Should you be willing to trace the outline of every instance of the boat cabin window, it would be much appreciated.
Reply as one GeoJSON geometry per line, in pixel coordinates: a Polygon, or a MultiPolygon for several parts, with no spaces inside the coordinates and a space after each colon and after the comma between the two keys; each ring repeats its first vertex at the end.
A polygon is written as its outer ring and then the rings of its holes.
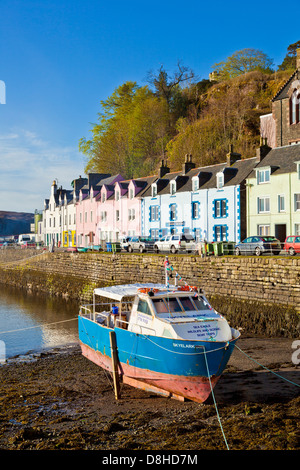
{"type": "Polygon", "coordinates": [[[164,299],[152,299],[157,314],[164,313],[169,313],[182,312],[182,309],[177,299],[177,298],[168,298],[164,299]]]}
{"type": "Polygon", "coordinates": [[[152,301],[154,305],[156,312],[157,313],[168,313],[168,310],[166,305],[163,299],[152,299],[152,301]]]}
{"type": "Polygon", "coordinates": [[[138,312],[145,313],[143,314],[151,315],[151,312],[148,303],[146,301],[139,299],[138,307],[137,308],[138,312]]]}
{"type": "Polygon", "coordinates": [[[180,299],[180,303],[181,303],[185,311],[191,311],[195,310],[195,307],[192,302],[190,298],[191,297],[181,297],[180,299]]]}
{"type": "Polygon", "coordinates": [[[166,299],[166,303],[168,308],[168,311],[172,313],[175,312],[182,312],[182,309],[179,303],[178,302],[177,298],[169,298],[171,299],[166,299]]]}
{"type": "Polygon", "coordinates": [[[201,297],[193,297],[192,301],[195,303],[197,310],[205,310],[210,309],[210,307],[208,303],[204,301],[205,300],[201,297]]]}

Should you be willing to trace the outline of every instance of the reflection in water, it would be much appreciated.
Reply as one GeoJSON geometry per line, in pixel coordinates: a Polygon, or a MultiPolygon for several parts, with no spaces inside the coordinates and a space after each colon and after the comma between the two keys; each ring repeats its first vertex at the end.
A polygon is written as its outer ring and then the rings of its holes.
{"type": "Polygon", "coordinates": [[[6,358],[10,358],[18,355],[25,354],[55,347],[59,347],[78,342],[77,318],[78,310],[78,305],[74,302],[54,298],[39,294],[34,294],[10,287],[4,286],[0,284],[0,342],[4,342],[5,348],[6,358]]]}

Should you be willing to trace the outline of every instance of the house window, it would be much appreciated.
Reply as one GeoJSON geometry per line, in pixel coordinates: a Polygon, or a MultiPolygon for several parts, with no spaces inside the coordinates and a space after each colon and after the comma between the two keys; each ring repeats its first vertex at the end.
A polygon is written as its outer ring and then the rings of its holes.
{"type": "Polygon", "coordinates": [[[278,212],[284,212],[285,210],[285,199],[284,195],[278,195],[278,212]]]}
{"type": "Polygon", "coordinates": [[[199,217],[199,212],[200,214],[199,207],[199,202],[193,202],[192,205],[192,218],[194,219],[198,219],[199,217]]]}
{"type": "Polygon", "coordinates": [[[120,198],[120,194],[118,190],[116,193],[116,200],[118,201],[120,198]]]}
{"type": "Polygon", "coordinates": [[[171,204],[170,207],[170,220],[172,221],[176,220],[176,204],[171,204]]]}
{"type": "Polygon", "coordinates": [[[265,168],[267,169],[258,170],[257,173],[257,184],[262,184],[271,182],[270,181],[270,168],[265,168]]]}
{"type": "Polygon", "coordinates": [[[151,188],[152,192],[152,197],[156,197],[157,195],[157,188],[156,184],[153,184],[151,188]]]}
{"type": "Polygon", "coordinates": [[[219,200],[215,200],[214,203],[214,217],[216,218],[225,217],[227,216],[227,212],[226,199],[221,199],[219,200]]]}
{"type": "Polygon", "coordinates": [[[215,241],[226,241],[227,239],[227,226],[225,225],[219,225],[214,227],[214,235],[215,241]]]}
{"type": "Polygon", "coordinates": [[[85,212],[85,222],[87,222],[87,212],[85,212]]]}
{"type": "Polygon", "coordinates": [[[107,220],[107,213],[108,212],[105,211],[101,212],[101,220],[102,222],[106,222],[107,220]]]}
{"type": "Polygon", "coordinates": [[[223,172],[219,172],[221,173],[217,173],[216,177],[217,179],[217,188],[219,189],[223,188],[224,184],[224,176],[223,172]]]}
{"type": "Polygon", "coordinates": [[[269,236],[270,234],[270,225],[258,225],[257,230],[257,232],[258,236],[269,236]]]}
{"type": "Polygon", "coordinates": [[[296,194],[294,194],[294,210],[296,211],[300,210],[300,193],[296,194]]]}
{"type": "Polygon", "coordinates": [[[158,239],[159,237],[159,230],[157,229],[151,229],[150,233],[150,237],[153,239],[158,239]]]}
{"type": "Polygon", "coordinates": [[[150,209],[150,221],[158,221],[159,219],[159,206],[151,206],[150,209]]]}
{"type": "Polygon", "coordinates": [[[93,222],[93,213],[91,210],[90,215],[90,221],[93,222]]]}
{"type": "Polygon", "coordinates": [[[270,197],[261,197],[260,199],[259,197],[257,201],[258,205],[258,213],[261,213],[270,212],[270,197]]]}
{"type": "Polygon", "coordinates": [[[134,198],[134,193],[133,189],[130,189],[129,194],[129,198],[132,199],[134,198]]]}
{"type": "Polygon", "coordinates": [[[120,219],[120,211],[118,210],[116,210],[116,221],[118,222],[120,219]]]}
{"type": "Polygon", "coordinates": [[[104,192],[102,194],[101,201],[102,199],[102,203],[104,203],[106,199],[106,196],[104,192]]]}
{"type": "Polygon", "coordinates": [[[80,223],[82,223],[82,213],[80,213],[80,223]]]}
{"type": "Polygon", "coordinates": [[[174,195],[176,192],[176,183],[175,181],[171,181],[170,186],[170,191],[171,195],[174,195]]]}
{"type": "Polygon", "coordinates": [[[295,235],[299,236],[300,234],[300,224],[295,224],[295,235]]]}
{"type": "Polygon", "coordinates": [[[198,190],[199,188],[199,181],[198,176],[196,179],[195,177],[192,181],[192,189],[194,192],[198,190]]]}
{"type": "Polygon", "coordinates": [[[290,124],[296,124],[300,122],[300,105],[299,107],[300,99],[300,94],[299,90],[295,89],[290,99],[290,124]]]}

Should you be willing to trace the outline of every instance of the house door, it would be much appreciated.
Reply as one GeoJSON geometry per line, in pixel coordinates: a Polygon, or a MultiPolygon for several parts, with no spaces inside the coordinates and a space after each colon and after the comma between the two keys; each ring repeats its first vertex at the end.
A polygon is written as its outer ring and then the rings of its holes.
{"type": "Polygon", "coordinates": [[[284,242],[286,238],[286,225],[284,224],[275,224],[275,236],[280,242],[284,242]]]}

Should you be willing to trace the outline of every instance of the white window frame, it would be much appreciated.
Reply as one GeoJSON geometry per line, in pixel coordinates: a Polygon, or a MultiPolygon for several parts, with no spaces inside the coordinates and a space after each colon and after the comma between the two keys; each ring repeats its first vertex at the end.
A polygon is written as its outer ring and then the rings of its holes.
{"type": "Polygon", "coordinates": [[[199,190],[199,179],[196,175],[196,177],[193,177],[192,180],[192,191],[195,192],[199,190]]]}
{"type": "Polygon", "coordinates": [[[257,235],[260,236],[269,236],[270,234],[270,224],[261,224],[257,226],[257,235]]]}
{"type": "Polygon", "coordinates": [[[220,173],[217,173],[216,177],[217,181],[216,180],[217,189],[222,189],[224,185],[224,173],[222,172],[218,172],[220,173]]]}
{"type": "Polygon", "coordinates": [[[257,170],[257,183],[258,185],[262,184],[266,184],[270,183],[270,179],[271,171],[269,167],[267,168],[262,168],[257,170]]]}
{"type": "Polygon", "coordinates": [[[270,213],[270,196],[262,196],[257,198],[257,210],[258,214],[269,213],[270,213]],[[267,201],[269,206],[266,210],[267,201]],[[262,205],[262,201],[263,203],[263,208],[262,205]]]}

